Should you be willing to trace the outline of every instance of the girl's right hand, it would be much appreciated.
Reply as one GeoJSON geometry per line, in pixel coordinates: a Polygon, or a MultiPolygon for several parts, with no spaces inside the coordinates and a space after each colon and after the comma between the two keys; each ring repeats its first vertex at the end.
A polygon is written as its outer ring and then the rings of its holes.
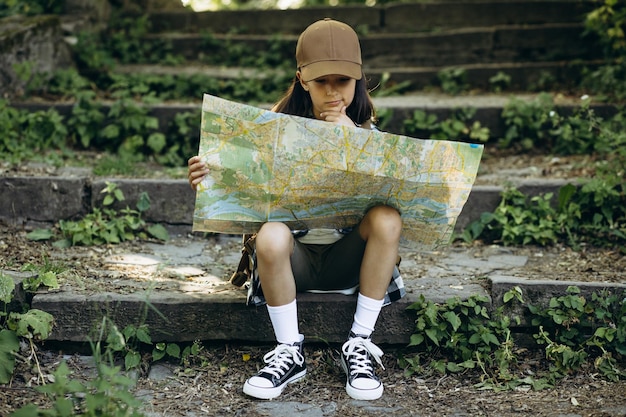
{"type": "Polygon", "coordinates": [[[188,161],[188,180],[191,187],[194,191],[197,190],[197,186],[204,178],[209,172],[204,162],[203,163],[199,156],[192,156],[188,161]]]}

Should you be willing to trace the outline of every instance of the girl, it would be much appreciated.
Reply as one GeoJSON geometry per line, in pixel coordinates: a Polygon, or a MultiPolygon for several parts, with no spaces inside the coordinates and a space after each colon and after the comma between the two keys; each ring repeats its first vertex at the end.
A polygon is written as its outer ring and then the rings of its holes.
{"type": "MultiPolygon", "coordinates": [[[[263,358],[267,365],[244,383],[243,392],[251,396],[262,399],[277,398],[287,385],[304,377],[306,369],[303,347],[304,336],[299,332],[297,313],[296,293],[306,291],[323,291],[353,294],[358,289],[357,305],[348,339],[342,346],[341,364],[347,376],[346,391],[354,399],[371,400],[379,398],[383,392],[383,385],[375,373],[372,359],[382,365],[380,358],[383,353],[370,339],[383,304],[392,300],[390,289],[395,290],[396,300],[402,296],[402,282],[396,267],[402,223],[399,213],[392,207],[381,205],[370,209],[359,224],[349,229],[336,230],[318,229],[292,232],[284,223],[270,222],[263,224],[256,236],[256,257],[259,278],[278,345],[263,358]]],[[[273,107],[273,111],[312,118],[338,124],[373,129],[374,110],[362,69],[360,42],[354,30],[344,23],[327,18],[313,23],[299,37],[296,48],[297,69],[294,81],[282,99],[273,107]]],[[[194,190],[208,172],[207,168],[197,155],[188,160],[188,180],[194,190]]]]}

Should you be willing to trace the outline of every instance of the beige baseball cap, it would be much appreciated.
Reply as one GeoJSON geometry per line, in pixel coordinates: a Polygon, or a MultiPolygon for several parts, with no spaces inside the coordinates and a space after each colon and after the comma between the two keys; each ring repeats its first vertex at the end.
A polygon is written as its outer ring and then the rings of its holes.
{"type": "Polygon", "coordinates": [[[300,70],[304,81],[309,81],[327,75],[335,74],[347,76],[358,80],[362,78],[362,64],[360,44],[357,34],[349,25],[329,18],[325,18],[310,25],[299,37],[296,48],[296,56],[297,66],[300,70]]]}

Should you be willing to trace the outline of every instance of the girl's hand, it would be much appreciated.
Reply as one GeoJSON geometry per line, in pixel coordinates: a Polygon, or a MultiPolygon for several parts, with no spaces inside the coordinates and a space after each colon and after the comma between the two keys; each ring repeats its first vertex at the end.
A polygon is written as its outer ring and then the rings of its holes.
{"type": "Polygon", "coordinates": [[[333,109],[324,111],[320,115],[321,119],[326,121],[340,125],[351,126],[357,125],[347,116],[346,111],[347,106],[343,106],[335,110],[333,109]]]}
{"type": "Polygon", "coordinates": [[[197,190],[197,186],[204,178],[209,172],[204,162],[202,162],[199,156],[192,156],[188,161],[188,180],[191,187],[194,191],[197,190]]]}

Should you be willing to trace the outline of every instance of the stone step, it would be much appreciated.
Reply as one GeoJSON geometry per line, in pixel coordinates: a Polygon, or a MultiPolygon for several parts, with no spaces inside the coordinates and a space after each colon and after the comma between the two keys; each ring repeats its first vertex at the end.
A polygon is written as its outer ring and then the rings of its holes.
{"type": "MultiPolygon", "coordinates": [[[[66,342],[88,342],[105,315],[122,329],[127,325],[147,324],[153,342],[234,341],[273,343],[274,337],[265,307],[245,306],[245,290],[234,287],[224,279],[225,271],[217,272],[216,261],[204,247],[218,245],[229,251],[221,260],[235,267],[239,254],[232,243],[241,241],[236,237],[214,237],[204,238],[176,237],[174,241],[163,244],[139,242],[128,251],[112,253],[108,251],[95,252],[91,260],[102,268],[93,270],[94,279],[108,279],[107,271],[115,270],[120,278],[116,283],[120,291],[96,292],[87,288],[36,293],[31,302],[31,307],[48,312],[55,317],[55,326],[48,340],[66,342]],[[158,277],[157,270],[164,271],[179,279],[170,285],[155,283],[153,289],[143,290],[141,284],[124,277],[126,272],[149,281],[158,277]]],[[[410,250],[400,248],[405,267],[404,278],[407,296],[382,310],[374,337],[375,343],[407,345],[415,329],[415,313],[407,308],[421,297],[438,304],[457,297],[462,300],[478,295],[485,297],[492,309],[502,305],[504,293],[519,286],[526,301],[531,305],[547,307],[551,297],[562,296],[570,285],[581,289],[581,295],[588,297],[591,293],[606,290],[619,294],[626,290],[626,284],[599,282],[577,282],[574,275],[561,277],[560,281],[528,279],[533,268],[527,269],[528,257],[501,247],[492,247],[481,252],[478,256],[467,249],[443,248],[433,253],[423,253],[427,257],[435,255],[435,259],[420,266],[419,276],[409,273],[415,261],[410,250]]],[[[353,320],[356,297],[333,294],[299,294],[298,299],[298,313],[300,328],[309,342],[342,343],[353,320]]],[[[512,323],[513,329],[522,332],[529,324],[520,308],[515,311],[522,319],[521,323],[512,323]]],[[[51,249],[50,258],[63,260],[68,255],[64,250],[51,249]]]]}
{"type": "MultiPolygon", "coordinates": [[[[472,89],[493,90],[493,84],[490,80],[498,74],[504,74],[510,77],[510,81],[505,88],[506,92],[525,91],[537,91],[558,82],[558,86],[563,89],[574,88],[580,85],[582,75],[585,70],[594,69],[602,64],[601,59],[591,61],[569,61],[506,63],[486,63],[458,65],[453,68],[464,71],[466,84],[472,89]]],[[[172,66],[141,64],[131,65],[119,65],[114,69],[117,74],[142,74],[180,77],[200,75],[212,78],[229,80],[246,79],[256,79],[260,80],[291,76],[293,71],[279,68],[263,70],[246,67],[235,67],[213,66],[190,62],[183,66],[172,66]]],[[[403,92],[414,92],[440,85],[439,74],[450,67],[446,66],[428,66],[424,67],[406,66],[379,68],[366,65],[364,70],[368,79],[368,85],[374,90],[373,95],[377,94],[376,88],[384,77],[388,77],[387,86],[403,84],[403,92]]]]}
{"type": "Polygon", "coordinates": [[[168,32],[264,34],[268,35],[281,34],[297,35],[312,22],[327,17],[343,21],[356,28],[362,34],[399,32],[397,33],[423,32],[472,27],[487,27],[509,25],[538,25],[560,23],[581,23],[586,13],[592,10],[593,2],[589,1],[546,0],[526,1],[490,1],[486,0],[470,1],[456,1],[412,3],[394,3],[373,7],[353,6],[321,7],[281,10],[249,10],[198,12],[188,11],[150,13],[149,18],[152,33],[168,32]]]}
{"type": "MultiPolygon", "coordinates": [[[[581,23],[558,23],[530,26],[520,25],[498,26],[483,28],[467,28],[426,33],[375,33],[361,36],[362,56],[365,68],[416,67],[436,67],[477,64],[569,61],[602,59],[602,51],[596,47],[594,36],[583,36],[584,28],[581,23]]],[[[201,61],[212,55],[227,56],[230,49],[247,51],[251,54],[271,50],[275,60],[282,62],[292,62],[298,35],[280,35],[237,34],[229,35],[219,34],[208,36],[196,33],[171,33],[146,35],[145,42],[167,42],[176,53],[191,61],[201,61]]]]}

